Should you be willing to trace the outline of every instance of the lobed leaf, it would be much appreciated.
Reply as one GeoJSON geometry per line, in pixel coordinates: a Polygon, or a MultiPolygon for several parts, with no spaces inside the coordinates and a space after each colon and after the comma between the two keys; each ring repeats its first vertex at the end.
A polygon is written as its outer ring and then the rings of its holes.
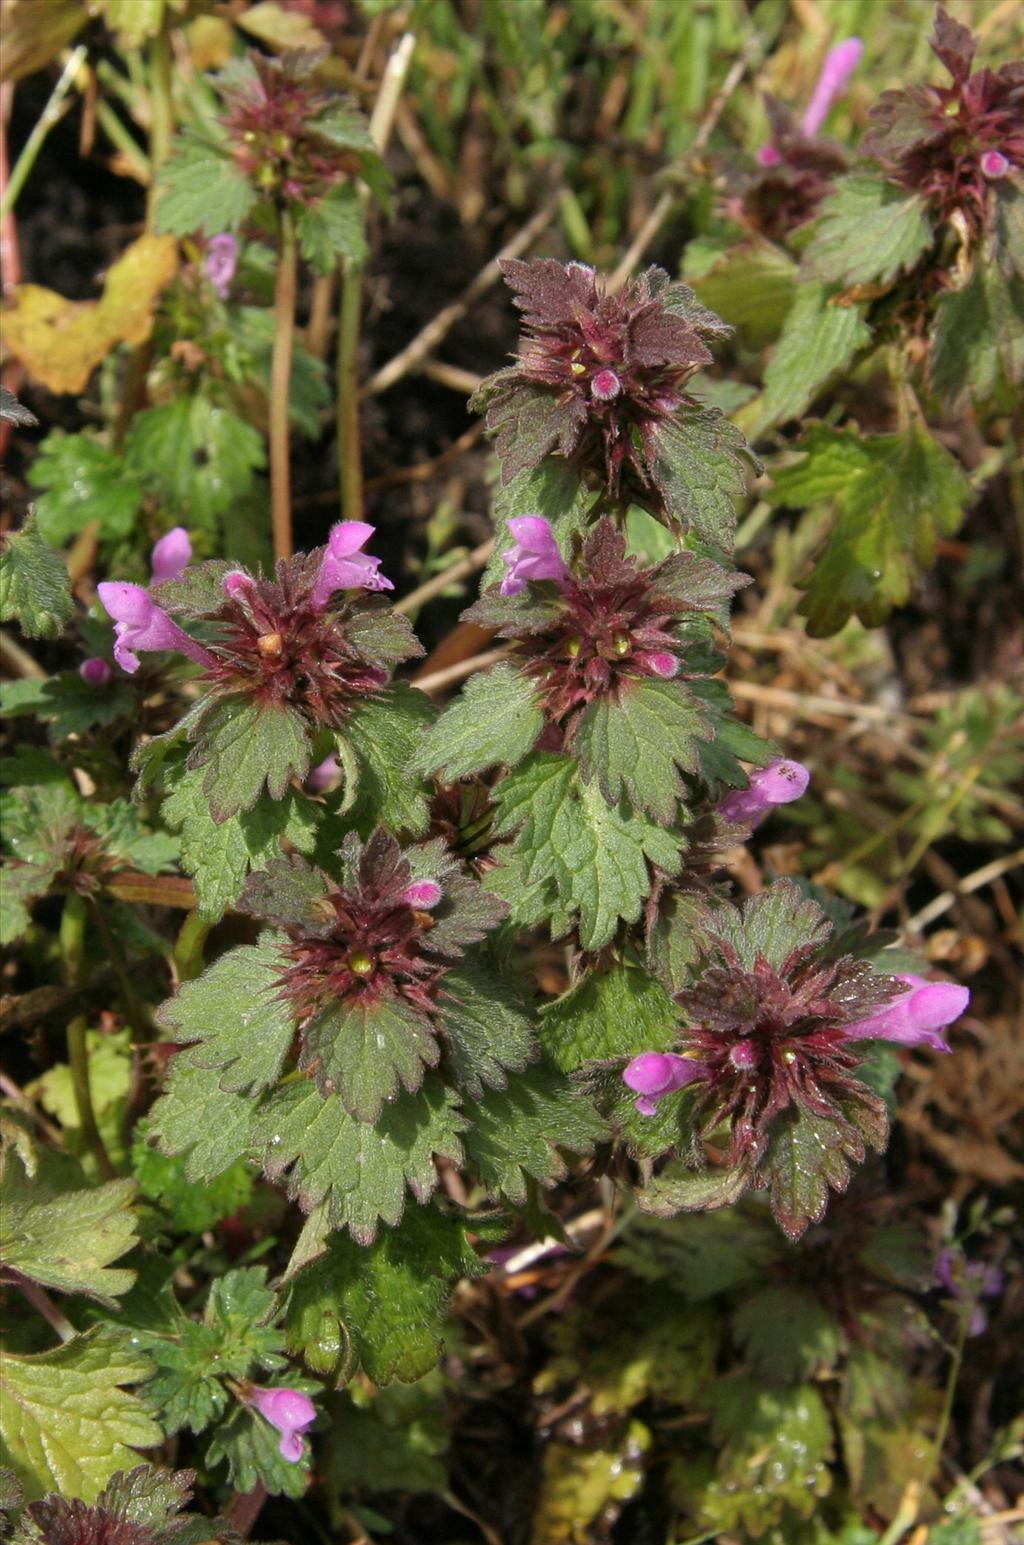
{"type": "Polygon", "coordinates": [[[693,774],[700,770],[700,743],[714,737],[714,726],[699,700],[681,683],[648,678],[626,682],[616,696],[596,699],[585,711],[578,723],[571,745],[585,783],[595,779],[605,799],[614,806],[627,794],[634,807],[666,826],[674,823],[679,802],[685,799],[688,791],[677,769],[693,774]]]}
{"type": "Polygon", "coordinates": [[[847,371],[858,352],[872,343],[872,331],[864,319],[863,307],[832,304],[828,289],[822,282],[802,283],[764,376],[764,392],[750,408],[757,425],[747,425],[751,432],[759,434],[770,427],[802,416],[831,378],[847,371]]]}
{"type": "Polygon", "coordinates": [[[551,1066],[538,1065],[510,1078],[505,1090],[486,1090],[480,1099],[464,1101],[469,1126],[464,1139],[468,1163],[476,1170],[489,1194],[501,1194],[517,1205],[528,1200],[528,1177],[548,1186],[568,1173],[561,1150],[586,1155],[607,1135],[607,1126],[583,1091],[551,1066]]]}
{"type": "Polygon", "coordinates": [[[843,178],[823,208],[806,255],[807,265],[820,280],[847,285],[888,284],[899,274],[912,268],[933,242],[935,232],[924,194],[911,194],[881,178],[859,174],[843,178]]]}
{"type": "Polygon", "coordinates": [[[449,781],[502,764],[513,768],[529,753],[544,727],[544,720],[535,685],[528,676],[508,665],[501,664],[469,678],[458,698],[448,706],[428,732],[413,764],[421,771],[434,772],[449,781]]]}
{"type": "Polygon", "coordinates": [[[16,620],[29,638],[56,638],[62,633],[74,610],[68,574],[63,555],[53,550],[44,542],[34,513],[30,513],[19,531],[0,536],[0,622],[16,620]]]}

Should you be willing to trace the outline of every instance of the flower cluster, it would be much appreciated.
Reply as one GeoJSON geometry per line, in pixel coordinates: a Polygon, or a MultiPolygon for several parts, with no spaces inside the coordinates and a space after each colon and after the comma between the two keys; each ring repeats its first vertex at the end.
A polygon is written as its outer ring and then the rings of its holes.
{"type": "Polygon", "coordinates": [[[584,472],[597,477],[615,499],[625,489],[655,505],[662,504],[659,431],[683,409],[697,406],[684,389],[691,376],[713,359],[707,340],[728,335],[730,329],[713,313],[699,305],[688,287],[670,283],[664,271],[653,267],[616,295],[602,287],[592,267],[546,259],[529,262],[508,260],[501,266],[525,321],[516,364],[488,378],[478,390],[473,405],[485,408],[487,429],[494,434],[505,481],[540,462],[551,451],[572,459],[584,472]]]}
{"type": "Polygon", "coordinates": [[[1005,180],[1024,171],[1024,63],[1010,63],[997,70],[971,71],[977,42],[968,28],[955,21],[939,6],[931,47],[953,80],[950,86],[918,86],[885,92],[871,114],[876,123],[863,142],[862,150],[878,159],[893,182],[924,195],[943,220],[957,213],[973,236],[986,226],[993,206],[993,194],[1005,180]]]}
{"type": "Polygon", "coordinates": [[[380,561],[362,550],[375,529],[361,522],[345,522],[333,527],[327,548],[280,563],[274,580],[259,578],[217,562],[190,569],[187,584],[171,566],[153,570],[162,581],[156,590],[114,580],[98,586],[100,598],[115,623],[114,659],[127,672],[137,671],[141,651],[175,651],[202,667],[206,684],[219,692],[244,694],[269,707],[285,704],[299,711],[312,727],[338,724],[351,700],[376,691],[386,683],[391,666],[422,651],[407,624],[391,616],[385,625],[379,613],[356,609],[344,591],[380,591],[393,587],[379,571],[380,561]],[[209,637],[205,643],[193,637],[171,616],[173,610],[186,619],[208,624],[209,637]]]}
{"type": "Polygon", "coordinates": [[[573,570],[563,559],[548,522],[539,517],[519,517],[508,522],[516,542],[504,558],[508,571],[497,595],[489,591],[464,616],[496,627],[501,635],[516,640],[515,654],[538,685],[548,719],[570,732],[579,711],[598,698],[616,694],[630,681],[646,677],[668,678],[711,674],[720,667],[717,655],[706,650],[708,613],[748,581],[688,552],[680,552],[649,568],[627,553],[625,538],[608,517],[602,520],[586,535],[573,570]],[[552,587],[518,599],[526,588],[544,582],[552,587]],[[688,626],[699,617],[696,635],[688,626]],[[502,604],[500,596],[513,598],[512,604],[502,604]]]}

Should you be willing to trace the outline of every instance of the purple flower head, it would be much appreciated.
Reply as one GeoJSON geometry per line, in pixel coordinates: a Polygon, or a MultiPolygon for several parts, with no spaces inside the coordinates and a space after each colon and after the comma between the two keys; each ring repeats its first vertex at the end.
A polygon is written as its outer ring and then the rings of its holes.
{"type": "Polygon", "coordinates": [[[439,904],[442,896],[442,888],[436,881],[430,880],[415,881],[403,891],[401,899],[407,904],[418,910],[430,911],[439,904]]]}
{"type": "Polygon", "coordinates": [[[239,252],[239,244],[235,236],[229,233],[221,233],[209,239],[204,266],[204,272],[221,300],[226,300],[235,275],[239,252]]]}
{"type": "Polygon", "coordinates": [[[779,166],[784,158],[778,148],[772,144],[767,144],[760,147],[757,152],[757,159],[760,166],[764,168],[769,169],[779,166]]]}
{"type": "Polygon", "coordinates": [[[311,1399],[300,1391],[288,1388],[260,1389],[254,1388],[248,1396],[248,1403],[254,1406],[267,1421],[282,1434],[278,1450],[284,1459],[293,1463],[300,1461],[303,1454],[303,1434],[316,1418],[316,1409],[311,1399]]]}
{"type": "Polygon", "coordinates": [[[624,1070],[622,1076],[626,1085],[640,1096],[635,1102],[637,1111],[644,1115],[655,1115],[659,1099],[670,1093],[707,1076],[708,1066],[700,1061],[670,1053],[648,1052],[635,1057],[624,1070]]]}
{"type": "Polygon", "coordinates": [[[192,548],[189,535],[185,527],[177,526],[168,532],[154,544],[151,554],[152,577],[151,584],[157,584],[179,578],[192,559],[192,548]]]}
{"type": "Polygon", "coordinates": [[[955,1021],[966,1009],[970,999],[970,990],[957,984],[931,981],[909,973],[898,977],[908,988],[907,992],[879,1008],[865,1019],[845,1026],[845,1035],[852,1040],[877,1039],[912,1046],[923,1045],[940,1052],[950,1052],[952,1048],[940,1033],[941,1029],[955,1021]]]}
{"type": "Polygon", "coordinates": [[[934,1275],[936,1284],[944,1288],[954,1300],[972,1303],[968,1322],[967,1335],[974,1337],[986,1330],[988,1319],[979,1301],[983,1298],[995,1298],[1002,1294],[1005,1284],[1005,1275],[998,1267],[980,1261],[968,1262],[960,1247],[946,1246],[936,1259],[934,1275]]]}
{"type": "Polygon", "coordinates": [[[311,598],[314,607],[324,607],[336,590],[361,588],[373,591],[393,590],[393,584],[379,572],[381,560],[361,551],[375,531],[375,527],[364,522],[348,521],[336,524],[331,530],[319,577],[311,598]]]}
{"type": "Polygon", "coordinates": [[[765,819],[772,807],[788,803],[801,797],[806,790],[810,777],[809,770],[800,762],[779,759],[751,773],[748,788],[731,793],[718,805],[718,814],[721,820],[729,824],[748,825],[753,829],[765,819]]]}
{"type": "Polygon", "coordinates": [[[500,584],[501,594],[511,597],[520,594],[529,581],[551,580],[560,585],[567,579],[569,574],[548,521],[541,516],[523,516],[510,519],[507,524],[514,539],[514,546],[502,556],[509,571],[500,584]]]}
{"type": "Polygon", "coordinates": [[[864,49],[862,41],[857,38],[849,38],[833,47],[827,55],[810,103],[801,122],[801,128],[804,135],[809,138],[817,134],[837,97],[843,92],[850,77],[860,62],[864,49]]]}
{"type": "Polygon", "coordinates": [[[140,667],[137,652],[173,650],[208,668],[215,665],[214,657],[174,622],[167,612],[153,601],[146,589],[132,583],[111,581],[102,583],[98,587],[100,600],[115,623],[114,657],[118,665],[131,675],[140,667]]]}
{"type": "Polygon", "coordinates": [[[107,685],[112,677],[112,670],[108,662],[101,657],[91,657],[82,661],[79,667],[79,675],[89,685],[95,687],[102,687],[107,685]]]}

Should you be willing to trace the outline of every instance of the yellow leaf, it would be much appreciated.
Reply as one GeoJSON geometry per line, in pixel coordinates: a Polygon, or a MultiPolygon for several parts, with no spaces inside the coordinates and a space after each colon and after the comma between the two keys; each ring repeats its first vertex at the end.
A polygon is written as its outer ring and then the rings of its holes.
{"type": "Polygon", "coordinates": [[[37,0],[0,0],[0,31],[3,37],[3,48],[0,63],[0,79],[14,81],[44,68],[68,46],[88,18],[83,0],[47,0],[43,5],[37,0]]]}
{"type": "Polygon", "coordinates": [[[20,361],[34,380],[57,394],[82,392],[95,368],[122,342],[137,346],[150,336],[156,299],[178,270],[177,246],[173,237],[144,235],[131,245],[109,271],[100,301],[72,302],[53,291],[30,283],[16,287],[13,305],[3,312],[3,341],[6,352],[20,361]]]}
{"type": "Polygon", "coordinates": [[[273,49],[284,51],[295,49],[318,51],[328,46],[323,35],[308,18],[299,12],[287,11],[275,0],[261,0],[236,18],[237,25],[273,49]]]}

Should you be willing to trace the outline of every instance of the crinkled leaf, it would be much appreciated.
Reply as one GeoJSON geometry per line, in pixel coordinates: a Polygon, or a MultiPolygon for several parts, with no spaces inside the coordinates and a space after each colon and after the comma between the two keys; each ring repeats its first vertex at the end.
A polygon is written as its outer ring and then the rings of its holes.
{"type": "Polygon", "coordinates": [[[662,897],[656,915],[649,923],[647,935],[647,961],[653,971],[671,992],[678,992],[690,983],[694,966],[701,957],[704,946],[703,942],[712,912],[709,897],[698,891],[675,890],[662,897]]]}
{"type": "Polygon", "coordinates": [[[883,179],[858,174],[842,179],[824,206],[805,260],[817,277],[832,284],[888,284],[900,273],[912,267],[931,245],[935,233],[924,194],[911,194],[883,179]]]}
{"type": "Polygon", "coordinates": [[[143,489],[139,480],[125,464],[124,458],[89,431],[70,435],[55,429],[43,442],[28,473],[30,484],[40,492],[35,508],[40,532],[46,541],[56,546],[66,543],[87,524],[99,520],[103,536],[113,539],[131,536],[142,507],[143,489]]]}
{"type": "Polygon", "coordinates": [[[624,1063],[643,1051],[665,1051],[671,1049],[678,1013],[663,985],[643,970],[618,965],[589,972],[570,990],[543,1008],[539,1036],[545,1055],[568,1074],[590,1063],[624,1063]]]}
{"type": "Polygon", "coordinates": [[[700,768],[699,742],[711,739],[715,730],[701,703],[680,683],[647,678],[626,682],[616,697],[597,698],[585,711],[576,728],[572,746],[584,781],[595,779],[606,800],[616,805],[626,793],[634,806],[666,826],[673,824],[678,803],[686,797],[686,789],[677,769],[693,774],[700,768]]]}
{"type": "Polygon", "coordinates": [[[489,876],[488,884],[509,900],[519,915],[533,905],[533,896],[540,892],[539,915],[550,915],[555,933],[564,933],[578,914],[582,947],[595,951],[611,940],[620,919],[635,923],[651,885],[647,859],[671,874],[678,868],[680,838],[658,827],[624,801],[608,806],[596,784],[582,784],[575,761],[568,757],[536,752],[503,780],[494,792],[499,813],[495,828],[496,835],[519,832],[510,852],[503,852],[501,866],[489,876]]]}
{"type": "Polygon", "coordinates": [[[955,406],[971,396],[982,404],[998,390],[1002,373],[1014,385],[1024,377],[1024,275],[1005,275],[996,264],[981,260],[965,287],[941,295],[936,311],[929,365],[931,380],[936,390],[955,406]]]}
{"type": "Polygon", "coordinates": [[[192,1066],[179,1055],[172,1062],[164,1094],[157,1100],[150,1113],[150,1131],[168,1155],[186,1154],[185,1173],[192,1183],[202,1183],[219,1177],[250,1149],[256,1104],[252,1099],[226,1092],[220,1086],[219,1070],[192,1066]]]}
{"type": "Polygon", "coordinates": [[[800,1107],[791,1107],[774,1119],[768,1149],[759,1169],[769,1182],[772,1213],[789,1239],[799,1239],[810,1223],[820,1221],[825,1214],[830,1189],[840,1193],[845,1191],[851,1176],[851,1161],[860,1162],[864,1156],[864,1145],[853,1131],[836,1121],[800,1107]]]}
{"type": "Polygon", "coordinates": [[[323,1097],[312,1082],[304,1080],[278,1087],[257,1121],[256,1135],[269,1179],[286,1182],[289,1194],[307,1213],[326,1199],[331,1226],[348,1229],[360,1244],[374,1240],[380,1220],[393,1227],[402,1219],[407,1185],[419,1201],[426,1201],[437,1184],[434,1154],[461,1163],[463,1149],[458,1135],[466,1123],[454,1107],[454,1096],[435,1079],[428,1078],[415,1094],[404,1094],[385,1108],[375,1126],[349,1117],[337,1096],[323,1097]]]}
{"type": "MultiPolygon", "coordinates": [[[[27,678],[3,683],[0,689],[0,709],[5,717],[21,717],[31,715],[50,725],[50,740],[59,741],[114,722],[118,719],[131,717],[137,705],[137,692],[126,682],[116,680],[99,689],[84,681],[77,671],[65,671],[45,679],[27,678]]],[[[62,560],[59,567],[65,572],[62,560]]]]}
{"type": "Polygon", "coordinates": [[[765,372],[763,396],[751,405],[751,416],[757,423],[746,425],[751,432],[761,433],[769,427],[801,416],[832,377],[846,371],[859,351],[871,342],[872,332],[864,320],[862,307],[830,304],[829,290],[823,283],[807,281],[801,284],[777,345],[765,372]]]}
{"type": "Polygon", "coordinates": [[[74,610],[68,574],[63,556],[46,545],[39,531],[35,514],[29,514],[20,531],[0,535],[0,621],[16,621],[29,638],[57,638],[62,632],[74,610]]]}
{"type": "Polygon", "coordinates": [[[283,799],[293,778],[301,782],[310,768],[310,733],[300,713],[286,706],[265,704],[237,695],[213,699],[192,730],[193,748],[187,763],[189,769],[205,768],[202,786],[215,823],[219,825],[233,816],[252,809],[265,787],[273,800],[283,799]]]}
{"type": "Polygon", "coordinates": [[[358,190],[353,184],[336,186],[323,198],[303,205],[297,210],[296,233],[302,255],[319,274],[326,275],[335,271],[341,261],[362,265],[368,256],[364,216],[358,190]]]}
{"type": "Polygon", "coordinates": [[[159,191],[156,206],[156,223],[159,230],[180,236],[189,236],[199,232],[211,234],[236,230],[243,222],[256,201],[255,191],[231,157],[226,141],[220,131],[205,129],[202,133],[186,128],[176,139],[171,157],[161,167],[158,180],[159,191]]]}
{"type": "Polygon", "coordinates": [[[127,464],[158,498],[167,518],[209,528],[235,504],[253,492],[256,473],[266,465],[264,442],[258,430],[228,409],[199,392],[135,414],[124,446],[127,464]]]}
{"type": "Polygon", "coordinates": [[[302,1352],[316,1372],[333,1373],[343,1346],[351,1348],[353,1359],[378,1386],[397,1379],[408,1384],[434,1368],[442,1349],[445,1319],[452,1288],[460,1277],[480,1275],[488,1267],[469,1243],[465,1228],[459,1218],[431,1206],[409,1210],[398,1229],[386,1231],[370,1247],[361,1247],[345,1235],[333,1235],[324,1255],[298,1276],[291,1288],[286,1311],[289,1348],[302,1352]]]}
{"type": "MultiPolygon", "coordinates": [[[[306,1437],[303,1461],[289,1462],[279,1453],[280,1433],[251,1408],[235,1402],[226,1417],[213,1430],[206,1449],[206,1463],[212,1467],[226,1462],[228,1478],[236,1491],[245,1495],[261,1484],[270,1495],[301,1498],[309,1483],[309,1443],[306,1437]]],[[[302,1387],[304,1381],[291,1377],[288,1388],[302,1387]]],[[[315,1387],[306,1383],[307,1391],[315,1387]]]]}
{"type": "Polygon", "coordinates": [[[709,922],[710,931],[731,946],[744,970],[755,972],[759,959],[764,959],[775,971],[782,971],[792,951],[820,949],[833,933],[830,921],[816,901],[807,897],[792,880],[781,879],[747,899],[741,908],[723,906],[716,908],[709,922]]]}
{"type": "Polygon", "coordinates": [[[46,894],[58,871],[59,865],[55,862],[46,864],[4,864],[0,870],[0,945],[7,946],[22,936],[31,924],[31,904],[46,894]]]}
{"type": "Polygon", "coordinates": [[[395,683],[377,698],[360,705],[346,718],[344,736],[357,757],[358,775],[355,803],[347,812],[347,820],[366,836],[379,824],[394,832],[420,836],[427,830],[429,785],[413,771],[424,736],[429,734],[435,711],[428,697],[405,683],[395,683]]]}
{"type": "Polygon", "coordinates": [[[544,716],[538,702],[536,685],[526,675],[503,663],[486,672],[477,673],[468,680],[458,698],[448,706],[427,734],[415,760],[417,768],[438,773],[449,781],[502,764],[514,767],[528,754],[544,726],[544,716]]]}
{"type": "MultiPolygon", "coordinates": [[[[282,957],[279,936],[264,933],[257,944],[239,946],[222,956],[197,979],[183,982],[175,996],[163,1004],[156,1017],[175,1042],[196,1043],[183,1056],[185,1066],[220,1071],[220,1088],[232,1092],[258,1092],[276,1083],[296,1030],[293,1008],[279,994],[289,963],[282,957]]],[[[175,1068],[183,1060],[175,1058],[175,1068]]]]}
{"type": "Polygon", "coordinates": [[[762,240],[755,243],[732,248],[700,276],[689,279],[702,301],[738,331],[749,347],[760,348],[777,337],[798,289],[798,266],[781,248],[762,240]]]}
{"type": "Polygon", "coordinates": [[[592,1152],[595,1144],[607,1136],[607,1127],[584,1091],[550,1066],[539,1065],[510,1077],[504,1090],[486,1090],[481,1099],[463,1101],[470,1125],[465,1137],[467,1159],[490,1194],[502,1194],[517,1205],[526,1201],[528,1192],[527,1176],[548,1186],[568,1173],[561,1150],[580,1155],[592,1152]]]}
{"type": "Polygon", "coordinates": [[[132,1166],[141,1194],[159,1205],[175,1229],[187,1234],[201,1234],[247,1205],[252,1196],[253,1182],[251,1170],[240,1160],[218,1177],[198,1187],[188,1179],[184,1158],[166,1156],[148,1143],[149,1129],[147,1122],[140,1122],[136,1128],[131,1158],[132,1166]]]}
{"type": "Polygon", "coordinates": [[[117,1473],[96,1499],[90,1514],[84,1517],[80,1500],[54,1495],[28,1506],[12,1545],[53,1545],[58,1539],[66,1545],[74,1545],[78,1542],[137,1538],[146,1545],[237,1545],[238,1538],[221,1519],[182,1513],[191,1498],[195,1476],[193,1471],[170,1472],[141,1464],[130,1471],[117,1473]]]}
{"type": "Polygon", "coordinates": [[[14,1470],[29,1500],[54,1490],[91,1501],[115,1472],[130,1467],[139,1459],[135,1449],[152,1447],[160,1442],[163,1434],[137,1396],[123,1387],[148,1378],[153,1364],[115,1330],[93,1330],[36,1356],[20,1356],[6,1350],[0,1364],[0,1458],[14,1470]]]}
{"type": "Polygon", "coordinates": [[[734,1312],[732,1333],[757,1376],[770,1384],[786,1384],[814,1377],[834,1367],[843,1345],[842,1329],[833,1314],[809,1290],[782,1284],[767,1287],[744,1300],[734,1312]]]}
{"type": "Polygon", "coordinates": [[[376,1122],[383,1105],[394,1098],[400,1086],[412,1093],[421,1086],[426,1068],[435,1066],[441,1055],[430,1019],[402,998],[344,999],[327,1006],[304,1028],[301,1066],[310,1070],[322,1095],[336,1094],[348,1113],[361,1122],[376,1122]]]}
{"type": "Polygon", "coordinates": [[[778,745],[758,735],[737,717],[734,702],[724,682],[717,679],[698,679],[689,683],[689,692],[706,707],[713,731],[712,737],[697,742],[700,776],[710,797],[716,798],[729,789],[746,788],[748,780],[747,773],[741,762],[763,765],[781,754],[778,745]]]}
{"type": "Polygon", "coordinates": [[[654,477],[671,519],[696,533],[702,540],[727,551],[731,549],[736,523],[736,500],[746,492],[748,462],[758,465],[742,432],[715,408],[691,409],[658,425],[654,477]]]}
{"type": "Polygon", "coordinates": [[[672,1163],[638,1194],[636,1200],[642,1211],[658,1217],[669,1217],[681,1212],[709,1212],[734,1204],[744,1193],[750,1181],[749,1171],[742,1165],[732,1169],[723,1168],[698,1170],[687,1169],[682,1163],[672,1163]]]}
{"type": "Polygon", "coordinates": [[[504,1089],[509,1071],[520,1072],[535,1055],[535,1040],[525,1001],[511,982],[487,973],[480,962],[470,960],[445,975],[438,1005],[439,1016],[445,1033],[449,1056],[456,1083],[478,1099],[485,1085],[504,1089]]]}

